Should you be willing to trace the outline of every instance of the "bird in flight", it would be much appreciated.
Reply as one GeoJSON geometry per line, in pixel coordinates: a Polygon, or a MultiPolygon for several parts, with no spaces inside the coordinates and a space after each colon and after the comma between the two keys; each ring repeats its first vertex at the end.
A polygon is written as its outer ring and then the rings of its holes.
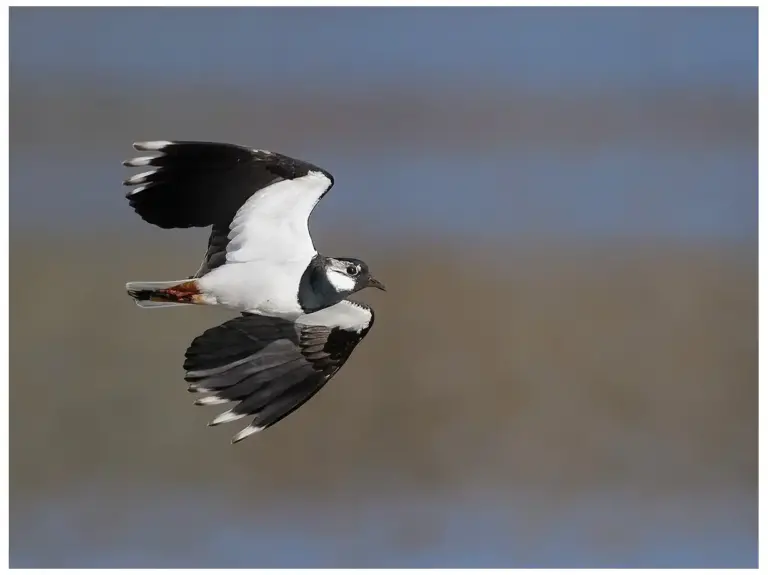
{"type": "Polygon", "coordinates": [[[132,208],[147,222],[163,228],[211,227],[207,251],[197,272],[185,280],[126,283],[126,290],[139,306],[152,308],[185,305],[217,305],[240,311],[242,315],[200,334],[187,349],[184,367],[191,392],[208,394],[195,402],[198,406],[235,402],[235,406],[209,422],[212,426],[253,415],[252,423],[233,437],[233,443],[275,424],[306,402],[335,375],[373,325],[374,315],[370,306],[346,299],[366,286],[386,290],[371,274],[366,263],[359,259],[325,257],[316,251],[308,229],[308,219],[316,205],[334,184],[332,174],[311,164],[281,154],[224,143],[181,141],[152,141],[133,144],[137,151],[158,153],[122,162],[128,167],[150,166],[154,169],[129,177],[123,184],[134,187],[126,195],[132,208]]]}
{"type": "Polygon", "coordinates": [[[128,186],[136,186],[126,194],[130,204],[145,221],[163,228],[212,227],[207,250],[199,270],[190,279],[158,282],[128,282],[127,290],[140,306],[149,307],[183,304],[219,305],[242,311],[290,319],[325,308],[366,287],[385,288],[370,273],[366,263],[356,258],[333,258],[320,255],[315,249],[308,227],[308,220],[315,206],[330,189],[334,180],[330,173],[308,163],[275,153],[222,143],[153,141],[133,144],[136,150],[161,152],[159,156],[133,158],[123,163],[128,167],[153,166],[153,170],[137,174],[123,182],[128,186]]]}

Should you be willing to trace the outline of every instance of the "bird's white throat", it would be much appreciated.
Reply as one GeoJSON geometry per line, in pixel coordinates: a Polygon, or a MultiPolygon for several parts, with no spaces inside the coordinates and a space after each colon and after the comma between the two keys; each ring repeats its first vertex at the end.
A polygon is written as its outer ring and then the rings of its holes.
{"type": "Polygon", "coordinates": [[[350,292],[354,290],[356,283],[354,279],[343,273],[332,269],[327,269],[326,272],[327,279],[337,292],[350,292]]]}

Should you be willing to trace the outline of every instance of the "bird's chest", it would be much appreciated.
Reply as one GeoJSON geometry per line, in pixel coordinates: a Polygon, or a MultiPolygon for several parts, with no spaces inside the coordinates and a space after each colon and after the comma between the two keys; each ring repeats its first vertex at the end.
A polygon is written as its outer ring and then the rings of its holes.
{"type": "Polygon", "coordinates": [[[292,318],[302,314],[302,309],[298,301],[298,287],[306,264],[299,263],[288,263],[283,265],[263,264],[255,261],[245,263],[232,263],[221,267],[202,279],[202,287],[215,297],[219,304],[236,309],[272,316],[292,318]]]}

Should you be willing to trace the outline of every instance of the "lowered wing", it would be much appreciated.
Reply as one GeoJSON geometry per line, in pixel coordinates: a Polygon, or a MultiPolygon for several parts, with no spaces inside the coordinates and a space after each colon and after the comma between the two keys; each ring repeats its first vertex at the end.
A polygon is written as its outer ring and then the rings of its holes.
{"type": "Polygon", "coordinates": [[[273,425],[300,407],[316,393],[336,374],[371,328],[374,318],[371,308],[359,303],[346,300],[324,310],[300,317],[294,321],[258,315],[245,314],[208,330],[194,340],[187,351],[184,366],[190,391],[209,395],[194,402],[199,405],[211,405],[235,402],[234,406],[213,419],[210,426],[252,416],[252,423],[233,437],[233,443],[273,425]]]}

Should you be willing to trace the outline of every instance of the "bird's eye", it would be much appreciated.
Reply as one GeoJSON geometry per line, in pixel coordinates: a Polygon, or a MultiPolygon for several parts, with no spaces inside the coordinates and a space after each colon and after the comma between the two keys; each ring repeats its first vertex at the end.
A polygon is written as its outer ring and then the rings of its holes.
{"type": "Polygon", "coordinates": [[[352,265],[349,265],[346,269],[347,274],[351,276],[353,276],[357,275],[358,271],[357,267],[352,265]]]}

